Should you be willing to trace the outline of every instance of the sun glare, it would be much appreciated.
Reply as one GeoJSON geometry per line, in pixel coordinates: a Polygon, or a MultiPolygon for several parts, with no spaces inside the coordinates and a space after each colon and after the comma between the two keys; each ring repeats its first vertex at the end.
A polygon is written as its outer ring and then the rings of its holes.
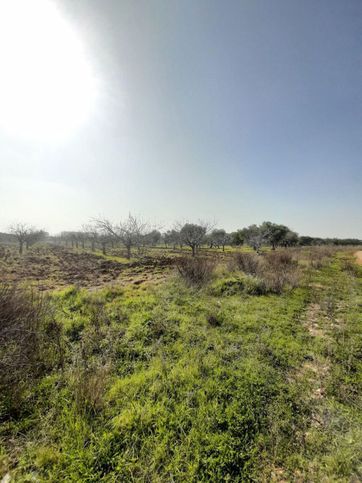
{"type": "Polygon", "coordinates": [[[73,132],[86,121],[92,111],[96,95],[96,82],[81,42],[72,28],[62,16],[53,2],[49,0],[0,0],[0,128],[15,136],[40,140],[50,140],[63,138],[73,132]]]}

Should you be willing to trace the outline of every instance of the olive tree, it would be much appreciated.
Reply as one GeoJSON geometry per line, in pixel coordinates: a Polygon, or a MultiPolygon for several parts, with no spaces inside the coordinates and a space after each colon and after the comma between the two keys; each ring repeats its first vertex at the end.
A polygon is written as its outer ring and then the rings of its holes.
{"type": "Polygon", "coordinates": [[[196,224],[187,223],[182,226],[180,233],[180,238],[184,243],[186,245],[190,247],[192,251],[192,256],[195,257],[197,249],[203,241],[207,232],[207,226],[200,225],[196,224]]]}
{"type": "Polygon", "coordinates": [[[226,232],[224,229],[216,229],[211,232],[209,236],[210,240],[210,244],[219,248],[221,245],[223,252],[225,249],[225,245],[230,242],[230,237],[226,232]]]}
{"type": "Polygon", "coordinates": [[[172,245],[174,249],[175,249],[178,244],[180,244],[180,232],[174,229],[170,230],[169,230],[163,235],[163,239],[166,246],[171,245],[172,245]]]}
{"type": "Polygon", "coordinates": [[[245,242],[250,246],[259,254],[261,248],[267,241],[269,232],[261,226],[258,226],[254,224],[248,227],[243,229],[244,236],[245,242]]]}
{"type": "Polygon", "coordinates": [[[260,226],[260,230],[265,234],[266,239],[270,244],[273,250],[278,246],[283,245],[287,235],[290,230],[287,226],[270,222],[262,222],[264,223],[260,226]]]}

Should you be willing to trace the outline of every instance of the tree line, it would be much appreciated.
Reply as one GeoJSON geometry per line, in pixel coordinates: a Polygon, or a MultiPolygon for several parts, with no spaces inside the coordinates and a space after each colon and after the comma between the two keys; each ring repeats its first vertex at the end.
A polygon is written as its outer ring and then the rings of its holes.
{"type": "Polygon", "coordinates": [[[18,242],[19,254],[23,253],[24,247],[28,248],[38,242],[45,241],[56,243],[61,243],[74,248],[89,248],[93,251],[100,248],[105,255],[108,247],[123,246],[126,250],[127,259],[131,258],[133,249],[140,251],[142,247],[155,247],[160,246],[178,248],[189,247],[193,257],[197,254],[198,250],[203,246],[225,250],[226,246],[239,246],[247,245],[252,247],[258,254],[263,246],[269,246],[273,249],[281,247],[325,245],[337,245],[342,246],[362,244],[362,240],[356,239],[323,238],[307,236],[300,236],[286,225],[278,224],[267,221],[259,225],[253,224],[247,227],[228,233],[223,228],[216,228],[210,224],[204,222],[192,223],[177,223],[173,229],[162,232],[158,229],[152,227],[137,217],[130,214],[127,218],[115,224],[106,218],[98,218],[83,226],[77,231],[64,231],[56,236],[51,236],[43,230],[32,227],[24,223],[17,223],[10,227],[10,234],[3,234],[3,239],[10,236],[18,242]]]}

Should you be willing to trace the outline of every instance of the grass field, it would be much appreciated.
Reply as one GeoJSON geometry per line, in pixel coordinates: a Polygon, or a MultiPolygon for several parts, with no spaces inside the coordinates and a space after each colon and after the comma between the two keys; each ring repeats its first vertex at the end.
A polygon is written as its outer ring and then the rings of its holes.
{"type": "Polygon", "coordinates": [[[236,264],[234,251],[206,251],[202,253],[210,265],[207,278],[195,283],[177,270],[180,251],[157,249],[129,261],[116,252],[107,256],[57,247],[38,247],[19,257],[13,252],[0,262],[3,283],[16,282],[21,291],[1,290],[8,320],[22,320],[22,327],[32,327],[23,341],[3,331],[0,352],[1,385],[0,408],[0,477],[10,477],[12,481],[157,482],[244,481],[267,482],[357,482],[362,480],[362,270],[355,262],[352,250],[290,249],[285,261],[273,253],[253,258],[267,261],[263,269],[236,264]],[[32,356],[24,353],[23,346],[32,342],[32,356]],[[37,312],[34,319],[29,314],[29,306],[37,312]],[[41,292],[41,305],[36,297],[41,292]]]}

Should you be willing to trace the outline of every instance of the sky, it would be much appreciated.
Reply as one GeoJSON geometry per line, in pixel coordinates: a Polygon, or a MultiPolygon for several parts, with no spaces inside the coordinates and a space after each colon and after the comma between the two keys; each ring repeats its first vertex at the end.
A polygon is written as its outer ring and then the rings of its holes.
{"type": "Polygon", "coordinates": [[[130,212],[165,230],[176,221],[210,221],[229,231],[266,220],[286,224],[299,233],[317,236],[362,237],[362,0],[31,0],[1,0],[0,7],[0,146],[0,230],[6,231],[11,223],[22,221],[54,233],[77,229],[94,217],[103,216],[115,221],[126,218],[130,212]]]}

